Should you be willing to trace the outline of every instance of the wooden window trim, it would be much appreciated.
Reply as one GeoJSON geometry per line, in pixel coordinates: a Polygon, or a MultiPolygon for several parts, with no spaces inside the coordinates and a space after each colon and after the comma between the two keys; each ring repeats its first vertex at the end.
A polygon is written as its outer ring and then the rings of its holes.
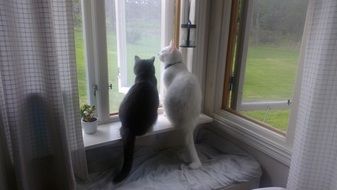
{"type": "Polygon", "coordinates": [[[237,21],[239,14],[239,0],[234,0],[232,1],[231,10],[230,27],[229,32],[227,50],[226,63],[224,81],[223,93],[222,108],[227,109],[229,108],[230,93],[232,73],[234,57],[236,40],[237,27],[237,21]]]}

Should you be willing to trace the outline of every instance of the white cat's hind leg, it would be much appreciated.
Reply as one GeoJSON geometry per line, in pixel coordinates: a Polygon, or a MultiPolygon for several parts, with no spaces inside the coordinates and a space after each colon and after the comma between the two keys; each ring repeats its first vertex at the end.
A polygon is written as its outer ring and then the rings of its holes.
{"type": "Polygon", "coordinates": [[[185,147],[179,152],[178,153],[178,157],[182,162],[189,163],[190,162],[189,155],[187,153],[186,147],[185,147]]]}
{"type": "Polygon", "coordinates": [[[186,133],[185,134],[185,140],[186,146],[190,159],[191,163],[190,161],[189,167],[192,169],[196,169],[200,167],[201,167],[201,162],[198,155],[195,146],[194,141],[193,128],[186,133]]]}

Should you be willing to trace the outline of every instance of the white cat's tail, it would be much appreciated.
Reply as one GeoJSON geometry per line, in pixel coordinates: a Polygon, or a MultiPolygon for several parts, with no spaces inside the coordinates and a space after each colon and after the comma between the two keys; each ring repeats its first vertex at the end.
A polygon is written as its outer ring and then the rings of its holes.
{"type": "Polygon", "coordinates": [[[201,162],[199,158],[198,154],[195,147],[194,136],[194,130],[196,127],[198,119],[196,119],[186,122],[185,121],[183,125],[182,123],[182,128],[184,135],[184,142],[188,155],[190,163],[189,166],[192,169],[196,169],[200,167],[201,166],[201,162]]]}

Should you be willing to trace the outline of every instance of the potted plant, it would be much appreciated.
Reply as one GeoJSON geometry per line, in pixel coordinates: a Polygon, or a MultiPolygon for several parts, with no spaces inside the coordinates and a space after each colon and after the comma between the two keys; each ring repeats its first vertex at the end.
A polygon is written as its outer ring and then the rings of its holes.
{"type": "Polygon", "coordinates": [[[83,105],[82,105],[80,109],[81,117],[82,118],[81,121],[82,128],[83,128],[85,133],[88,134],[92,134],[96,132],[97,130],[97,119],[94,115],[95,109],[96,109],[94,105],[93,106],[85,104],[83,105]]]}

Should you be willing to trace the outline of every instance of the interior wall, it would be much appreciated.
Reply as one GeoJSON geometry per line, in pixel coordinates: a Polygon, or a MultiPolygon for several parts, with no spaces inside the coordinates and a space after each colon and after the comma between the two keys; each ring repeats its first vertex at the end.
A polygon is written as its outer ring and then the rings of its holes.
{"type": "Polygon", "coordinates": [[[260,183],[260,187],[269,187],[274,186],[281,187],[285,187],[287,183],[287,181],[289,170],[289,166],[273,158],[267,154],[243,142],[239,139],[237,139],[231,136],[219,128],[223,127],[227,127],[220,123],[214,122],[214,123],[208,126],[209,130],[215,131],[217,134],[221,135],[225,139],[240,147],[242,149],[249,153],[256,158],[261,165],[263,173],[261,179],[260,183]]]}

